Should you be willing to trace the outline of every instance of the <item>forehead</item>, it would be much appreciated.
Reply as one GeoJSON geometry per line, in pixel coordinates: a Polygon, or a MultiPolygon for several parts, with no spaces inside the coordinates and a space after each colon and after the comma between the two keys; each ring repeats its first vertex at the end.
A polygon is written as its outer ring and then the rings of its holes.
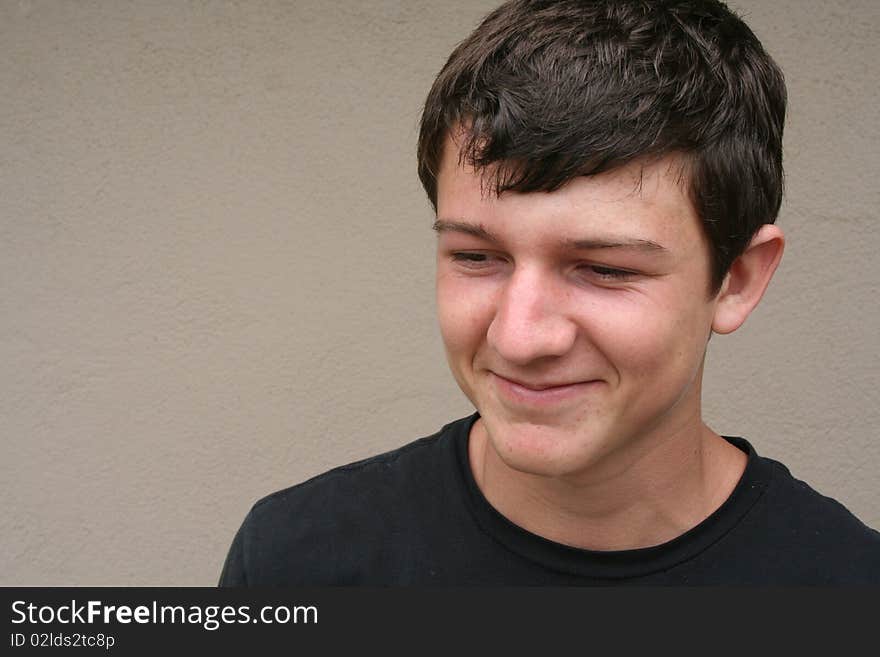
{"type": "Polygon", "coordinates": [[[681,156],[672,155],[657,159],[638,159],[611,171],[592,176],[575,178],[553,192],[503,192],[498,196],[491,187],[491,171],[478,171],[465,162],[461,162],[458,144],[453,137],[447,137],[437,181],[437,214],[439,220],[477,225],[494,234],[530,241],[552,239],[557,242],[618,239],[649,241],[668,249],[685,248],[690,244],[704,245],[703,232],[687,189],[686,162],[681,156]]]}

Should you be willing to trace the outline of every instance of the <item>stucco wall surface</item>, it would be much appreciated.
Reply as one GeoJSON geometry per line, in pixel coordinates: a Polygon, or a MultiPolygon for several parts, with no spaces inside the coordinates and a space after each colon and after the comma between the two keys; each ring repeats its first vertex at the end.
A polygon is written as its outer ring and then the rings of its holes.
{"type": "MultiPolygon", "coordinates": [[[[0,585],[213,585],[237,525],[255,499],[334,466],[402,445],[472,411],[447,371],[434,317],[432,213],[417,180],[413,150],[423,97],[452,47],[495,5],[495,0],[152,2],[10,0],[0,3],[0,457],[0,585]]],[[[717,431],[747,436],[763,454],[785,461],[796,475],[843,502],[869,524],[880,527],[880,462],[877,335],[878,209],[880,2],[852,0],[733,1],[786,72],[791,100],[786,142],[787,196],[779,222],[790,239],[782,267],[761,306],[738,333],[712,340],[706,375],[705,415],[717,431]]]]}

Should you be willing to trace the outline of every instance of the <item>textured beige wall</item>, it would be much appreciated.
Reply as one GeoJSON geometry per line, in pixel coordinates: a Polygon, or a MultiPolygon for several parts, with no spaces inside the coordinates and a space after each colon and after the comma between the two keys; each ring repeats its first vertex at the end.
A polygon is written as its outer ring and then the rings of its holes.
{"type": "MultiPolygon", "coordinates": [[[[451,47],[495,4],[495,0],[155,2],[4,0],[0,6],[0,427],[1,437],[0,585],[209,585],[215,583],[228,545],[245,512],[256,498],[338,464],[401,445],[471,411],[446,369],[434,320],[431,212],[416,179],[413,154],[420,103],[451,47]]],[[[874,526],[880,526],[878,358],[878,140],[880,4],[872,0],[735,1],[787,73],[791,102],[787,139],[788,195],[780,221],[790,239],[781,270],[763,305],[738,334],[713,340],[707,373],[706,414],[717,430],[749,436],[761,452],[787,462],[796,474],[836,497],[874,526]]]]}

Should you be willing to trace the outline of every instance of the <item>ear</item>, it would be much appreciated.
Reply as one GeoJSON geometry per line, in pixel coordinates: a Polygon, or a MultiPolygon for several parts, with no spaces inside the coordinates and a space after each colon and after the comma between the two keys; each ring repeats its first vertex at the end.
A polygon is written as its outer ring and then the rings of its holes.
{"type": "Polygon", "coordinates": [[[757,232],[744,252],[735,260],[726,276],[716,300],[716,305],[712,328],[714,332],[721,334],[731,333],[742,325],[761,299],[782,257],[784,246],[784,235],[778,226],[771,224],[764,224],[757,232]]]}

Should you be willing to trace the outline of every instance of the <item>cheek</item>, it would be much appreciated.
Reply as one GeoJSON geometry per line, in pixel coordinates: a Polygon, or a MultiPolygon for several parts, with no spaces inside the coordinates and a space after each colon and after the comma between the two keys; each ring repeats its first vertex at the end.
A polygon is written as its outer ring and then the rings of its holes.
{"type": "Polygon", "coordinates": [[[461,353],[475,350],[484,338],[491,319],[490,293],[486,290],[475,289],[474,284],[465,284],[454,276],[446,275],[437,278],[436,298],[438,322],[443,341],[451,358],[461,353]]]}
{"type": "Polygon", "coordinates": [[[620,307],[614,313],[609,309],[605,315],[607,319],[601,326],[602,344],[606,346],[606,355],[622,375],[631,380],[643,381],[657,381],[660,377],[672,384],[672,380],[689,380],[700,364],[705,347],[705,340],[708,335],[700,309],[667,299],[666,303],[656,303],[643,299],[636,303],[620,307]]]}

